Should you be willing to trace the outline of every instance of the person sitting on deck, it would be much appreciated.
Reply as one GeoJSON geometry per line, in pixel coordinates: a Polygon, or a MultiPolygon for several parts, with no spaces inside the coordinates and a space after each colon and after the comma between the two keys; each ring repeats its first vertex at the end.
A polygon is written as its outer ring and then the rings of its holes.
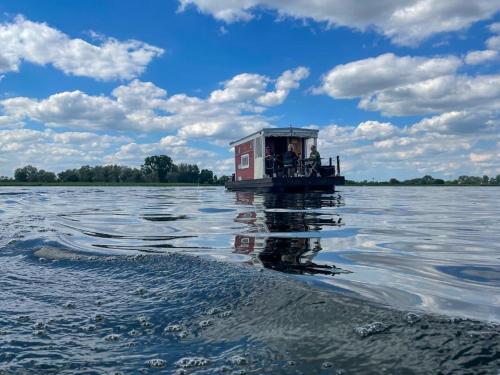
{"type": "Polygon", "coordinates": [[[288,151],[285,152],[283,156],[283,165],[285,170],[285,174],[289,177],[292,177],[294,174],[296,169],[297,163],[298,158],[294,151],[293,146],[294,145],[290,144],[288,146],[288,151]]]}
{"type": "Polygon", "coordinates": [[[315,145],[311,145],[311,151],[308,159],[310,168],[310,175],[314,174],[315,176],[320,177],[321,177],[319,172],[321,165],[321,158],[319,153],[315,145]]]}

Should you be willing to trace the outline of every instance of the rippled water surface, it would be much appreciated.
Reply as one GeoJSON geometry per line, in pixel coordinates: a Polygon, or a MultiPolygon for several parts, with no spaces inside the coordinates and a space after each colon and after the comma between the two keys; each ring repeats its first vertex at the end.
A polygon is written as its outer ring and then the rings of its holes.
{"type": "Polygon", "coordinates": [[[0,188],[0,374],[49,373],[85,374],[130,373],[282,373],[289,374],[394,373],[498,373],[500,355],[500,188],[410,187],[374,188],[344,187],[334,194],[272,195],[227,192],[220,188],[150,188],[146,187],[80,188],[8,188],[0,188]]]}

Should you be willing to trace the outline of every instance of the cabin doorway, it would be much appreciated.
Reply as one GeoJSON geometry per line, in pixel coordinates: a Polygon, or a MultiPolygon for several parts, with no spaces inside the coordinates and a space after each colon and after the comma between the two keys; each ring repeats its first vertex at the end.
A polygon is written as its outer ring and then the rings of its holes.
{"type": "Polygon", "coordinates": [[[265,143],[266,148],[271,153],[269,154],[278,156],[279,155],[283,155],[287,150],[287,138],[285,137],[267,137],[265,143]]]}
{"type": "Polygon", "coordinates": [[[294,148],[294,152],[298,155],[299,159],[303,157],[304,145],[304,141],[302,138],[294,137],[266,137],[265,145],[267,152],[272,155],[281,156],[288,150],[288,145],[292,144],[294,148]]]}

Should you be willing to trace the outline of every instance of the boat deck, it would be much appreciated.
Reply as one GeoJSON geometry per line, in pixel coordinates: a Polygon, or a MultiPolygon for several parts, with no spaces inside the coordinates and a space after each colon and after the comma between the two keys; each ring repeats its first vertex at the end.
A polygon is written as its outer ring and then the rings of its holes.
{"type": "Polygon", "coordinates": [[[330,177],[271,177],[258,179],[235,181],[228,181],[225,186],[228,190],[235,191],[246,191],[269,192],[302,192],[325,191],[331,192],[335,191],[335,186],[346,184],[344,176],[332,176],[330,177]]]}

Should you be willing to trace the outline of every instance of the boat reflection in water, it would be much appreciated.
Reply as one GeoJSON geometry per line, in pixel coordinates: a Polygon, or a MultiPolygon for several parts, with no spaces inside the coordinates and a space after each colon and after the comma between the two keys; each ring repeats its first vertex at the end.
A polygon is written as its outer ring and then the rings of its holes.
{"type": "Polygon", "coordinates": [[[277,195],[273,194],[258,194],[250,192],[236,192],[236,203],[252,206],[253,210],[239,213],[234,221],[248,225],[250,234],[236,235],[234,242],[234,253],[249,255],[251,263],[286,273],[316,275],[314,274],[333,275],[350,272],[329,264],[315,264],[314,259],[322,250],[320,232],[325,228],[343,226],[342,219],[335,213],[326,213],[318,210],[327,207],[334,207],[343,205],[343,198],[338,194],[330,194],[318,193],[277,195]]]}

